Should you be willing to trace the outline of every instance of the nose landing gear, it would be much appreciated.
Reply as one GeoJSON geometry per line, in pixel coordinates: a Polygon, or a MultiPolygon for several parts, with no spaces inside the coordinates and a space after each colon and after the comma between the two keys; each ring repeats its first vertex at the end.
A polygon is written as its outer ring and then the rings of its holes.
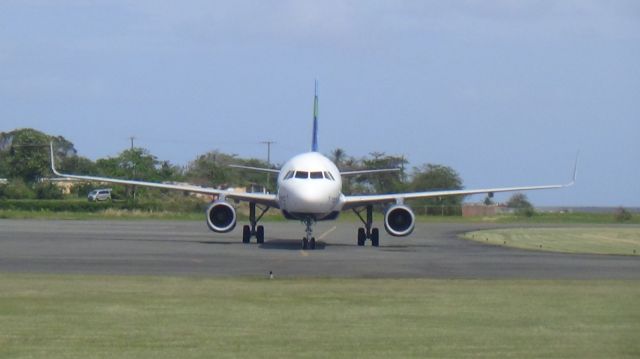
{"type": "Polygon", "coordinates": [[[316,241],[314,236],[313,238],[313,233],[312,226],[314,222],[313,218],[309,217],[306,217],[302,220],[306,227],[305,233],[306,231],[306,234],[304,238],[303,236],[302,243],[302,249],[305,250],[309,249],[314,250],[316,246],[316,241]]]}

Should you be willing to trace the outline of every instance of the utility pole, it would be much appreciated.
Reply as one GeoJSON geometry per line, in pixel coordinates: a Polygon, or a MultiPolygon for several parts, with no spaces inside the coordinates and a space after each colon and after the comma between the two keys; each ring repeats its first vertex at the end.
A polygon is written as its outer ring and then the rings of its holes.
{"type": "MultiPolygon", "coordinates": [[[[271,153],[271,145],[276,143],[275,141],[269,140],[259,142],[262,144],[266,144],[267,146],[267,159],[268,167],[272,166],[271,165],[270,159],[271,153]]],[[[269,173],[267,173],[267,189],[271,188],[270,187],[270,178],[271,174],[269,173]]]]}
{"type": "MultiPolygon", "coordinates": [[[[130,147],[132,151],[134,148],[134,140],[137,138],[134,136],[130,136],[129,139],[130,139],[131,147],[130,147]]],[[[135,204],[136,198],[136,186],[132,186],[132,190],[133,200],[135,204]]],[[[132,164],[133,170],[132,168],[133,174],[133,175],[134,180],[136,175],[136,171],[135,167],[136,165],[133,161],[132,164]]]]}

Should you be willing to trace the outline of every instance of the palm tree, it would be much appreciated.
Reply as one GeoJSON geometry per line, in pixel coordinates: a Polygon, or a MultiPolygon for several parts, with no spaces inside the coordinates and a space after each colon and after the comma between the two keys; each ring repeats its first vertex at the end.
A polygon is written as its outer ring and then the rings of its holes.
{"type": "Polygon", "coordinates": [[[337,167],[341,168],[341,166],[346,157],[346,153],[343,149],[339,148],[336,148],[332,153],[332,159],[334,163],[335,163],[337,167]]]}

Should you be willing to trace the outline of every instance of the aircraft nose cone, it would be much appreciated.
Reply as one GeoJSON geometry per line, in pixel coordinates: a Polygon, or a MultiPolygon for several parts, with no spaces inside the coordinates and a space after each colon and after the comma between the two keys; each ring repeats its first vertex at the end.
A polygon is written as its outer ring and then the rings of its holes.
{"type": "Polygon", "coordinates": [[[289,193],[288,200],[290,211],[305,213],[322,213],[330,210],[331,205],[328,193],[313,187],[299,187],[289,193]]]}

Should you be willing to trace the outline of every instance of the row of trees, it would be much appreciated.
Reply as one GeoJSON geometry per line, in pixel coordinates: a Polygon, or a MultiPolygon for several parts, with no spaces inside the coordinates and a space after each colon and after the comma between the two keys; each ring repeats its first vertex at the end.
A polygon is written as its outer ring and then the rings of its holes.
{"type": "MultiPolygon", "coordinates": [[[[272,187],[267,190],[274,191],[274,180],[268,181],[265,174],[251,171],[246,171],[230,168],[228,164],[237,164],[256,167],[269,167],[268,162],[253,158],[248,159],[216,151],[200,155],[184,167],[160,160],[144,148],[129,148],[114,157],[101,158],[95,161],[78,155],[73,143],[60,136],[50,136],[34,129],[22,129],[0,134],[0,177],[10,178],[11,183],[21,183],[21,189],[31,187],[36,191],[38,186],[44,187],[37,179],[51,177],[49,163],[49,142],[54,141],[56,159],[59,167],[64,172],[161,182],[173,181],[220,188],[255,185],[272,187]]],[[[347,194],[386,193],[409,191],[420,191],[440,189],[459,189],[463,187],[462,180],[456,171],[448,166],[431,164],[415,167],[410,172],[405,169],[409,162],[403,157],[376,152],[361,158],[350,156],[342,149],[336,149],[328,155],[342,171],[353,170],[383,168],[401,168],[398,172],[364,175],[344,179],[343,191],[347,194]]],[[[458,197],[445,197],[440,199],[421,200],[419,205],[450,206],[460,205],[462,199],[458,197]]],[[[123,196],[131,195],[130,189],[123,189],[123,196]]],[[[82,196],[87,194],[79,190],[78,194],[82,196]]]]}

